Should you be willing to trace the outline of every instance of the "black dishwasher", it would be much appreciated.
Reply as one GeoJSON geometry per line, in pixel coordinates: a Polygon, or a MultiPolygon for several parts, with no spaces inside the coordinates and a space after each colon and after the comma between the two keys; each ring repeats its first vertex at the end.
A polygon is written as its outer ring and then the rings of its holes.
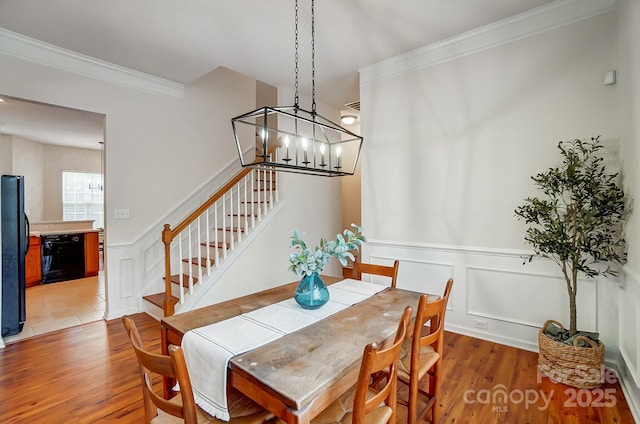
{"type": "Polygon", "coordinates": [[[42,284],[82,278],[85,274],[84,251],[84,233],[68,234],[44,235],[41,236],[42,268],[42,284]]]}

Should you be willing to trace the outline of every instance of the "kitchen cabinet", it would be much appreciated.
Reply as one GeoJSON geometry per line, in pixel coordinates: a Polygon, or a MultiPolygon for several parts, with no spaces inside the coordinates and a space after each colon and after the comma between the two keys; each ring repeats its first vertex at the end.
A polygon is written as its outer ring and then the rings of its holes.
{"type": "Polygon", "coordinates": [[[98,275],[99,267],[99,232],[87,232],[84,237],[85,249],[85,277],[93,276],[98,275]]]}
{"type": "Polygon", "coordinates": [[[29,236],[29,247],[26,255],[25,264],[25,281],[26,287],[29,287],[40,284],[42,278],[41,255],[41,250],[40,252],[41,245],[39,236],[29,236]]]}

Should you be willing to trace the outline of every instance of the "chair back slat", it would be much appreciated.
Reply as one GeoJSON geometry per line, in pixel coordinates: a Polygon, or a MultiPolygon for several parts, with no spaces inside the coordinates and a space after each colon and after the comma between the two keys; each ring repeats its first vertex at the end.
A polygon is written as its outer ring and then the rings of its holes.
{"type": "Polygon", "coordinates": [[[396,283],[399,266],[399,261],[395,260],[392,266],[381,265],[377,264],[363,263],[357,261],[353,263],[352,278],[360,280],[362,279],[362,274],[366,274],[377,275],[388,277],[391,279],[391,287],[396,287],[396,283]]]}
{"type": "Polygon", "coordinates": [[[431,422],[438,422],[439,416],[438,398],[440,394],[442,360],[444,353],[444,323],[447,306],[453,283],[453,278],[449,278],[442,297],[436,300],[430,301],[427,294],[422,295],[419,300],[411,343],[410,356],[409,377],[400,376],[399,381],[409,386],[408,414],[407,419],[410,424],[421,420],[430,410],[431,414],[431,422]],[[422,348],[429,346],[434,350],[429,355],[436,360],[427,371],[423,370],[421,364],[422,348]],[[428,374],[428,390],[424,391],[419,388],[419,380],[428,374]],[[418,412],[418,395],[425,397],[426,405],[422,410],[418,412]],[[430,321],[429,329],[425,327],[426,321],[430,321]]]}
{"type": "Polygon", "coordinates": [[[147,424],[158,415],[157,408],[171,415],[183,419],[186,424],[197,424],[197,418],[196,407],[183,353],[180,347],[172,347],[170,356],[156,354],[147,351],[143,348],[141,338],[133,320],[125,315],[122,319],[137,357],[141,372],[143,396],[145,407],[145,420],[147,424]],[[182,404],[171,402],[155,392],[152,382],[154,375],[176,379],[180,387],[182,404]]]}
{"type": "Polygon", "coordinates": [[[412,312],[411,307],[406,307],[399,323],[393,343],[389,346],[383,349],[375,342],[365,346],[353,405],[353,422],[365,422],[365,416],[383,403],[393,411],[389,422],[395,422],[397,394],[397,362],[400,355],[402,345],[407,335],[407,328],[412,312]],[[369,385],[374,375],[382,371],[387,373],[383,387],[376,387],[377,393],[373,396],[369,396],[369,385]]]}

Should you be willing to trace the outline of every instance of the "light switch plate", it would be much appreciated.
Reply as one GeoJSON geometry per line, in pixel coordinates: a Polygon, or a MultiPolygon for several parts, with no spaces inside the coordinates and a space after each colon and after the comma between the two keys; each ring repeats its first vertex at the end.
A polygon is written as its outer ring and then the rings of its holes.
{"type": "Polygon", "coordinates": [[[117,219],[130,219],[130,210],[128,209],[115,209],[114,218],[117,219]]]}

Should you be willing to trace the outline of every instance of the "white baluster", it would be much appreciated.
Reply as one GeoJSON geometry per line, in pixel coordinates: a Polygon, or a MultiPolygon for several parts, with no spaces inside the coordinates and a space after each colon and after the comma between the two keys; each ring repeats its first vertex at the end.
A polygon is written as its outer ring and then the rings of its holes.
{"type": "Polygon", "coordinates": [[[226,199],[225,201],[226,192],[222,197],[222,227],[223,249],[223,258],[226,259],[227,255],[226,230],[226,199]]]}
{"type": "Polygon", "coordinates": [[[206,228],[205,228],[206,260],[206,270],[207,276],[211,275],[211,255],[210,250],[211,252],[210,245],[210,222],[209,217],[211,209],[209,207],[205,213],[205,222],[206,228]]]}
{"type": "Polygon", "coordinates": [[[254,197],[255,191],[255,184],[256,174],[255,170],[252,170],[250,174],[251,176],[251,188],[250,192],[251,204],[251,229],[255,228],[255,195],[254,197]]]}
{"type": "Polygon", "coordinates": [[[272,192],[273,186],[273,176],[274,172],[270,170],[269,175],[269,188],[268,186],[269,194],[269,198],[270,202],[269,205],[269,209],[272,209],[273,207],[273,190],[272,192]]]}
{"type": "MultiPolygon", "coordinates": [[[[229,230],[229,234],[230,242],[231,242],[230,249],[233,251],[235,248],[235,242],[236,236],[234,236],[234,226],[232,216],[234,208],[233,198],[234,200],[233,191],[233,187],[232,187],[229,193],[229,211],[230,221],[231,221],[228,226],[229,230]]],[[[225,230],[227,228],[226,224],[225,226],[225,230]]]]}
{"type": "Polygon", "coordinates": [[[256,190],[257,196],[257,203],[258,215],[257,219],[259,223],[260,222],[262,218],[262,209],[261,198],[264,196],[261,196],[261,192],[260,188],[261,184],[261,174],[259,169],[257,172],[257,177],[258,175],[257,181],[258,189],[256,190]]]}
{"type": "Polygon", "coordinates": [[[215,227],[214,236],[215,266],[218,267],[220,266],[219,243],[218,218],[218,211],[219,203],[217,200],[214,205],[214,223],[215,227]]]}
{"type": "Polygon", "coordinates": [[[236,184],[237,190],[236,214],[237,218],[237,231],[238,243],[240,244],[242,240],[241,223],[242,218],[241,215],[241,206],[240,187],[241,181],[240,181],[236,184]]]}
{"type": "Polygon", "coordinates": [[[182,259],[183,255],[182,250],[182,243],[183,233],[181,232],[178,237],[178,274],[179,292],[180,304],[184,304],[183,276],[184,274],[182,271],[182,259]]]}
{"type": "Polygon", "coordinates": [[[248,183],[247,176],[245,176],[243,180],[244,186],[243,184],[244,190],[244,228],[247,229],[249,228],[248,223],[248,217],[247,213],[248,209],[247,204],[247,187],[248,183]]]}
{"type": "MultiPolygon", "coordinates": [[[[201,227],[200,223],[201,215],[197,219],[197,246],[196,250],[198,266],[198,278],[201,284],[203,280],[203,276],[202,272],[203,268],[201,250],[201,227]]],[[[192,290],[190,287],[190,294],[192,294],[192,290]]]]}
{"type": "Polygon", "coordinates": [[[188,233],[187,235],[188,245],[188,256],[187,261],[189,273],[188,284],[188,290],[190,294],[192,292],[193,282],[193,267],[192,260],[193,256],[192,251],[192,239],[191,234],[192,232],[191,225],[190,223],[187,229],[188,233]]]}

